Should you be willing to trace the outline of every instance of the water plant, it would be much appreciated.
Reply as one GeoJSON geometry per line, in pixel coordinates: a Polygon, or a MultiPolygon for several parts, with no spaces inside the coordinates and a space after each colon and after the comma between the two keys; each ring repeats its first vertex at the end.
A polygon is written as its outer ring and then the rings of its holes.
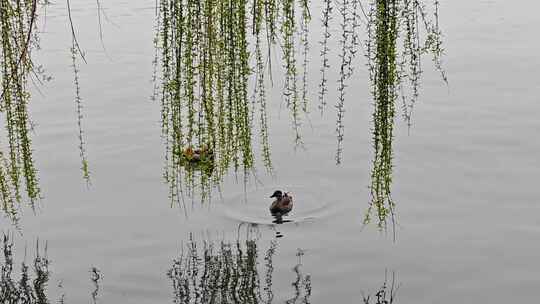
{"type": "MultiPolygon", "coordinates": [[[[183,194],[182,183],[191,191],[195,185],[200,185],[204,196],[213,185],[218,184],[231,167],[246,178],[254,168],[254,130],[258,124],[263,163],[268,170],[272,168],[268,135],[267,99],[265,86],[272,81],[271,53],[274,45],[281,44],[284,77],[283,98],[291,113],[295,142],[300,143],[301,112],[307,112],[307,86],[303,84],[300,92],[297,84],[298,72],[296,53],[296,34],[300,33],[305,56],[302,62],[307,66],[307,34],[310,17],[309,1],[279,0],[264,1],[258,0],[160,0],[155,44],[159,48],[160,84],[157,89],[162,109],[162,132],[166,148],[166,164],[165,177],[169,184],[171,199],[183,194]],[[213,153],[204,166],[185,161],[186,151],[205,148],[213,153]],[[250,97],[248,90],[252,85],[254,94],[250,97]]],[[[304,66],[303,82],[308,78],[304,66]]]]}
{"type": "Polygon", "coordinates": [[[43,69],[32,60],[32,53],[34,49],[39,48],[39,40],[36,29],[36,25],[38,1],[12,0],[5,0],[0,2],[0,23],[1,55],[0,59],[1,79],[0,114],[4,123],[6,132],[0,145],[0,200],[2,213],[13,221],[17,222],[19,205],[24,199],[24,193],[29,204],[33,209],[40,196],[37,171],[34,164],[31,134],[33,126],[28,111],[28,106],[31,96],[27,83],[31,79],[38,82],[49,79],[43,73],[43,69]]]}

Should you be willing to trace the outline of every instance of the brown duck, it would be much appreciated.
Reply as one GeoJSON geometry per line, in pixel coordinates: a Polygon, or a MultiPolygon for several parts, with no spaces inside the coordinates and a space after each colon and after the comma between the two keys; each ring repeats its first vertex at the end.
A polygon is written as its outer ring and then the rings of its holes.
{"type": "Polygon", "coordinates": [[[270,207],[270,212],[274,215],[278,214],[282,215],[286,214],[292,210],[293,206],[293,201],[292,196],[288,193],[287,192],[283,193],[280,190],[276,190],[271,197],[271,198],[275,198],[270,207]]]}
{"type": "Polygon", "coordinates": [[[184,158],[191,162],[198,162],[202,160],[207,159],[213,161],[214,156],[213,153],[212,149],[210,149],[205,145],[204,145],[200,148],[194,149],[191,147],[186,148],[182,153],[184,158]]]}

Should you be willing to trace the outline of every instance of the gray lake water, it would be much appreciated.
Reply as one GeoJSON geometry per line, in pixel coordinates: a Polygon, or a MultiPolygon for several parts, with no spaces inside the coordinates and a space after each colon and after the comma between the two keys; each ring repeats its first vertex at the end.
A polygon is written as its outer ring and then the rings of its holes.
{"type": "MultiPolygon", "coordinates": [[[[536,37],[540,22],[538,1],[469,1],[463,0],[441,1],[441,21],[446,52],[444,63],[450,83],[447,88],[425,57],[421,98],[417,104],[410,133],[402,121],[397,122],[393,197],[397,204],[398,224],[395,243],[390,233],[380,233],[375,226],[362,227],[362,219],[369,200],[370,169],[372,152],[370,131],[372,105],[363,57],[356,60],[356,70],[347,93],[343,166],[335,166],[335,111],[331,105],[322,119],[316,109],[320,61],[318,20],[313,22],[311,60],[309,74],[312,105],[311,124],[304,124],[305,150],[295,151],[288,112],[280,104],[279,86],[272,91],[270,101],[272,153],[277,174],[273,177],[259,171],[260,184],[248,183],[245,203],[243,185],[230,176],[222,186],[222,196],[205,205],[189,203],[187,219],[182,208],[171,207],[163,179],[164,149],[160,135],[160,103],[151,101],[155,17],[154,0],[102,0],[108,20],[103,20],[105,54],[99,40],[96,6],[94,1],[71,1],[80,44],[86,52],[88,65],[81,65],[80,80],[92,184],[88,188],[81,177],[73,83],[69,50],[71,43],[65,3],[57,1],[47,9],[46,24],[40,23],[42,48],[38,56],[53,79],[34,94],[31,109],[36,126],[34,146],[44,197],[36,216],[26,209],[22,221],[23,235],[15,234],[18,259],[23,259],[25,243],[31,253],[36,239],[47,240],[52,273],[49,288],[52,300],[64,291],[67,303],[91,302],[90,267],[98,267],[103,275],[98,303],[168,303],[173,301],[173,286],[166,274],[191,236],[197,243],[253,239],[257,244],[261,281],[268,249],[275,245],[272,278],[273,303],[282,303],[295,297],[295,268],[312,279],[308,303],[360,303],[362,294],[373,294],[393,272],[398,289],[394,303],[536,303],[540,269],[540,214],[538,178],[540,172],[539,101],[540,43],[536,37]],[[267,210],[270,193],[278,187],[295,193],[295,206],[288,223],[274,226],[267,210]],[[55,287],[62,280],[62,291],[55,287]]],[[[336,98],[336,69],[331,69],[330,103],[336,98]]],[[[313,1],[312,14],[320,18],[320,2],[313,1]]],[[[337,41],[333,39],[331,57],[337,63],[337,41]]],[[[12,228],[4,218],[1,227],[6,231],[12,228]]]]}

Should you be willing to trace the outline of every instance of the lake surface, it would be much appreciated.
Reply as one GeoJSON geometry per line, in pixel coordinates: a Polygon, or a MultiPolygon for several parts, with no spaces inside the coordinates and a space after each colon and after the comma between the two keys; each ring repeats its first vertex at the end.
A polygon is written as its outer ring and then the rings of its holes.
{"type": "MultiPolygon", "coordinates": [[[[446,87],[425,57],[422,90],[409,133],[404,122],[397,122],[393,197],[397,205],[398,223],[395,243],[391,233],[380,233],[375,226],[362,227],[362,219],[370,198],[371,126],[372,103],[363,58],[356,59],[356,70],[347,93],[343,165],[335,166],[335,111],[331,105],[322,119],[316,110],[319,76],[320,2],[314,0],[310,77],[312,113],[304,128],[305,150],[295,150],[288,112],[281,105],[279,86],[274,87],[269,99],[271,145],[276,174],[272,177],[259,170],[260,183],[249,182],[244,197],[244,185],[231,176],[223,184],[221,196],[204,205],[188,202],[187,218],[181,207],[171,207],[163,179],[164,149],[160,136],[160,103],[151,101],[155,15],[154,1],[102,0],[108,20],[103,20],[105,53],[100,43],[95,2],[72,0],[73,18],[89,64],[80,66],[81,95],[84,103],[84,124],[92,184],[88,188],[81,177],[73,83],[69,49],[71,42],[66,9],[62,0],[48,7],[45,25],[40,23],[42,47],[38,57],[54,79],[35,93],[31,108],[36,127],[33,144],[44,197],[36,216],[26,209],[22,221],[23,235],[15,234],[18,260],[23,259],[25,243],[31,253],[36,239],[47,240],[52,273],[49,288],[52,301],[63,291],[67,303],[91,302],[90,267],[97,267],[103,273],[98,303],[172,303],[174,290],[167,272],[192,238],[201,250],[204,242],[256,242],[261,281],[267,272],[265,256],[272,249],[272,283],[273,303],[302,303],[361,303],[361,296],[375,293],[394,272],[397,289],[395,303],[536,303],[540,269],[540,214],[538,178],[540,173],[539,106],[540,43],[537,38],[539,4],[535,1],[441,1],[441,21],[446,52],[444,65],[451,83],[446,87]],[[274,225],[267,209],[274,189],[291,190],[295,196],[295,207],[286,224],[274,225]],[[303,281],[309,274],[311,290],[303,289],[297,300],[295,284],[300,272],[303,281]],[[64,289],[55,288],[60,280],[64,289]]],[[[332,79],[337,80],[336,68],[330,70],[330,105],[338,95],[332,79]]],[[[337,40],[332,40],[330,57],[337,63],[337,40]]],[[[1,227],[6,231],[13,228],[3,218],[1,227]]]]}

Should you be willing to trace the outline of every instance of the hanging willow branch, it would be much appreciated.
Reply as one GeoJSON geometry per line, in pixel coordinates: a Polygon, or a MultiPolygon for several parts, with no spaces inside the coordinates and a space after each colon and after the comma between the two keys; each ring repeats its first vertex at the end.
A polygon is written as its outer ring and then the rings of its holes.
{"type": "Polygon", "coordinates": [[[79,154],[81,161],[81,167],[83,178],[90,185],[90,177],[89,166],[86,154],[85,136],[84,135],[82,120],[83,120],[83,108],[82,99],[80,94],[79,73],[79,69],[77,63],[77,59],[80,55],[75,43],[75,39],[72,39],[72,46],[70,49],[74,79],[75,95],[75,99],[77,119],[78,132],[79,148],[79,154]]]}
{"type": "Polygon", "coordinates": [[[400,98],[402,114],[409,127],[414,106],[419,96],[422,70],[421,60],[424,55],[431,54],[435,67],[440,73],[443,81],[447,83],[447,78],[442,66],[442,58],[444,51],[442,47],[442,33],[439,27],[439,1],[433,1],[432,17],[422,0],[372,0],[367,11],[359,0],[342,0],[338,1],[324,0],[322,18],[323,33],[320,54],[322,58],[321,79],[319,86],[319,109],[323,112],[327,104],[326,97],[328,90],[327,70],[330,68],[328,56],[330,52],[328,45],[330,38],[330,23],[335,17],[339,17],[340,34],[337,39],[340,50],[338,54],[340,60],[336,107],[337,113],[336,127],[337,143],[336,163],[341,164],[343,151],[345,102],[348,82],[354,70],[353,60],[356,56],[360,43],[359,32],[360,22],[365,22],[367,38],[364,47],[367,60],[374,106],[373,119],[373,136],[374,156],[371,175],[371,201],[364,219],[365,223],[371,222],[372,214],[376,214],[379,228],[386,228],[387,218],[391,215],[392,223],[395,224],[394,212],[395,204],[391,197],[394,119],[396,111],[396,101],[400,98]],[[337,16],[332,15],[335,8],[337,16]]]}
{"type": "MultiPolygon", "coordinates": [[[[83,105],[80,93],[79,74],[79,69],[77,63],[77,58],[80,57],[86,63],[85,55],[82,52],[76,37],[74,24],[71,15],[70,1],[66,0],[69,21],[72,37],[72,45],[70,49],[74,77],[75,99],[77,118],[79,149],[79,154],[81,161],[81,169],[83,178],[89,186],[90,182],[90,177],[89,166],[86,154],[86,147],[84,137],[85,139],[82,122],[83,118],[83,105]]],[[[100,4],[98,0],[98,11],[100,8],[100,4]]],[[[101,30],[101,22],[99,19],[100,29],[101,30]]],[[[100,39],[101,37],[101,32],[100,33],[100,39]]]]}
{"type": "Polygon", "coordinates": [[[328,90],[327,85],[328,80],[326,73],[330,67],[328,58],[328,54],[330,50],[328,46],[328,42],[331,36],[330,31],[330,22],[332,18],[332,0],[324,0],[324,6],[322,18],[323,28],[324,33],[321,42],[320,40],[321,48],[320,54],[322,59],[322,65],[320,69],[321,77],[321,81],[319,85],[319,109],[322,115],[326,106],[326,100],[325,98],[328,90]]]}
{"type": "MultiPolygon", "coordinates": [[[[307,33],[310,16],[308,6],[310,1],[276,0],[161,0],[159,4],[159,21],[156,42],[160,49],[161,81],[160,89],[162,132],[166,147],[166,168],[165,177],[169,184],[171,198],[177,198],[183,194],[182,183],[191,193],[195,185],[201,186],[203,195],[208,194],[213,185],[218,184],[230,168],[247,176],[254,166],[253,130],[258,126],[264,164],[270,171],[272,166],[269,143],[266,89],[266,72],[268,68],[271,82],[270,52],[274,44],[281,43],[284,72],[284,98],[291,113],[296,143],[300,141],[301,113],[307,111],[306,85],[302,85],[300,97],[297,82],[298,75],[295,42],[299,27],[305,56],[302,63],[307,64],[307,33]],[[249,98],[249,87],[253,85],[253,96],[249,98]]],[[[304,73],[303,82],[308,77],[304,73]]]]}
{"type": "Polygon", "coordinates": [[[372,6],[370,14],[374,19],[369,21],[370,25],[368,41],[373,44],[368,46],[368,54],[370,62],[370,79],[372,83],[372,91],[375,107],[373,115],[374,130],[373,135],[374,156],[372,172],[372,183],[371,187],[372,201],[365,220],[368,221],[371,211],[375,207],[379,225],[383,226],[389,214],[393,214],[394,204],[391,198],[392,158],[392,150],[394,115],[394,105],[396,97],[396,86],[398,80],[396,58],[396,47],[398,31],[398,5],[397,0],[381,0],[372,6]]]}
{"type": "Polygon", "coordinates": [[[37,0],[32,1],[14,0],[1,0],[0,4],[1,52],[1,80],[2,92],[0,100],[0,112],[5,123],[6,134],[0,140],[0,197],[1,209],[4,214],[14,221],[17,221],[18,205],[23,201],[23,191],[28,200],[30,205],[33,209],[40,196],[37,173],[32,155],[31,139],[30,134],[32,127],[27,108],[30,97],[28,86],[28,79],[33,75],[39,76],[42,72],[41,68],[34,69],[34,64],[31,57],[33,49],[38,48],[38,38],[35,33],[37,13],[37,0]]]}
{"type": "Polygon", "coordinates": [[[374,0],[371,5],[368,15],[366,48],[374,106],[373,121],[373,136],[374,156],[371,175],[371,193],[372,199],[364,220],[365,224],[370,221],[372,213],[376,213],[378,225],[382,228],[386,228],[387,218],[391,216],[392,224],[395,225],[395,205],[391,195],[393,160],[393,133],[397,99],[401,96],[403,116],[410,128],[412,110],[419,95],[420,81],[422,70],[421,59],[423,55],[431,53],[436,67],[440,72],[443,79],[447,83],[445,72],[442,68],[441,57],[443,53],[442,44],[442,35],[438,25],[438,1],[434,1],[434,14],[432,19],[429,18],[425,5],[417,0],[374,0]],[[401,41],[402,47],[398,47],[401,41]]]}

